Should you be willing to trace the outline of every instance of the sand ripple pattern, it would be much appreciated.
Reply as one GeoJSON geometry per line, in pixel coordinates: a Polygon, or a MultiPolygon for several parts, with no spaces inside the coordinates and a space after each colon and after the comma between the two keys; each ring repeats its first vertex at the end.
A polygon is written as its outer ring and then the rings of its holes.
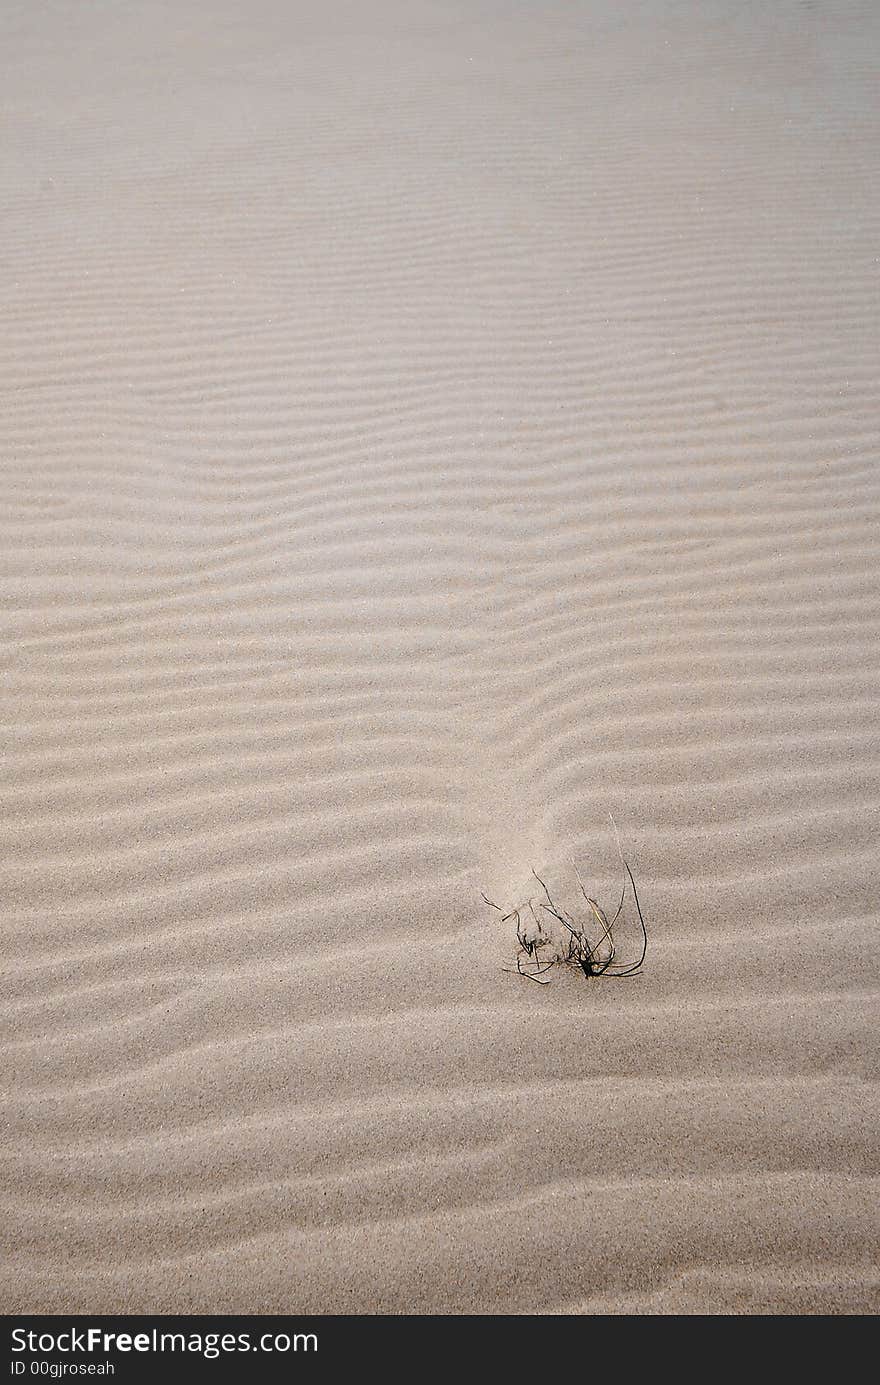
{"type": "Polygon", "coordinates": [[[152,0],[98,6],[5,4],[0,23],[5,122],[0,437],[0,666],[4,775],[0,817],[3,1309],[48,1311],[863,1312],[878,1308],[876,851],[880,800],[880,506],[877,279],[880,9],[866,3],[696,4],[469,4],[152,0]],[[501,972],[511,941],[478,897],[522,898],[534,865],[565,891],[571,857],[606,896],[617,876],[612,811],[638,878],[653,938],[649,970],[630,983],[527,985],[501,972]]]}

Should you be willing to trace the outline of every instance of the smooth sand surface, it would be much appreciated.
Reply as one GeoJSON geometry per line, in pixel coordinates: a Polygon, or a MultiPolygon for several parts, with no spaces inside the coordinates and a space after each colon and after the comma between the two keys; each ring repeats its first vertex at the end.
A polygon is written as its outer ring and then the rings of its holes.
{"type": "Polygon", "coordinates": [[[868,1312],[878,1307],[877,917],[880,613],[879,6],[864,3],[513,3],[509,0],[32,1],[0,9],[3,125],[0,368],[3,790],[0,809],[3,980],[2,1305],[7,1311],[630,1312],[868,1312]],[[515,936],[479,898],[524,903],[534,867],[573,908],[572,860],[606,903],[620,880],[610,812],[637,880],[652,942],[643,977],[599,982],[561,969],[544,988],[505,974],[515,936]]]}

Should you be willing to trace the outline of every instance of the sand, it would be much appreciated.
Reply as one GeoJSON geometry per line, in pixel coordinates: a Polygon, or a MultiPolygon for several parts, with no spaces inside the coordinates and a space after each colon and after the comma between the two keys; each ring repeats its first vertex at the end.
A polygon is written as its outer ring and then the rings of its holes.
{"type": "Polygon", "coordinates": [[[0,1305],[8,1312],[859,1313],[879,1306],[876,1048],[880,574],[878,197],[880,6],[864,3],[511,3],[507,0],[33,2],[1,8],[3,161],[0,517],[4,782],[0,813],[3,1059],[0,1305]],[[574,908],[572,859],[601,900],[613,901],[621,874],[610,812],[640,889],[651,945],[642,977],[596,980],[559,968],[545,987],[505,974],[516,939],[479,891],[508,907],[534,894],[533,868],[574,908]]]}

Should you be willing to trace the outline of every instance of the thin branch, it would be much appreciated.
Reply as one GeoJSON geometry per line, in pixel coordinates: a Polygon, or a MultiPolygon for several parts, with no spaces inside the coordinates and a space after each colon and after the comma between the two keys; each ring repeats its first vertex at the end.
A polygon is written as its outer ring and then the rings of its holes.
{"type": "Polygon", "coordinates": [[[641,954],[637,962],[623,965],[623,969],[610,974],[620,977],[624,977],[635,974],[643,964],[647,953],[648,937],[635,883],[628,863],[624,860],[624,864],[631,885],[637,912],[643,936],[643,942],[641,954]]]}

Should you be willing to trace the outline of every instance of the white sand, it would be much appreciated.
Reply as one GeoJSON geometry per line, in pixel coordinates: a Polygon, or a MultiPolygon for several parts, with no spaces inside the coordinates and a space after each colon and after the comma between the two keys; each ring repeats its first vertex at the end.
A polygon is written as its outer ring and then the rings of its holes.
{"type": "Polygon", "coordinates": [[[0,804],[4,1047],[0,1304],[7,1311],[866,1312],[879,1306],[876,1057],[880,572],[878,197],[880,7],[874,4],[404,2],[32,0],[0,10],[3,124],[0,518],[4,790],[0,804]],[[504,974],[514,935],[478,898],[522,901],[534,866],[573,904],[571,857],[607,902],[619,877],[610,811],[636,875],[652,939],[645,975],[625,982],[561,973],[543,988],[504,974]]]}

